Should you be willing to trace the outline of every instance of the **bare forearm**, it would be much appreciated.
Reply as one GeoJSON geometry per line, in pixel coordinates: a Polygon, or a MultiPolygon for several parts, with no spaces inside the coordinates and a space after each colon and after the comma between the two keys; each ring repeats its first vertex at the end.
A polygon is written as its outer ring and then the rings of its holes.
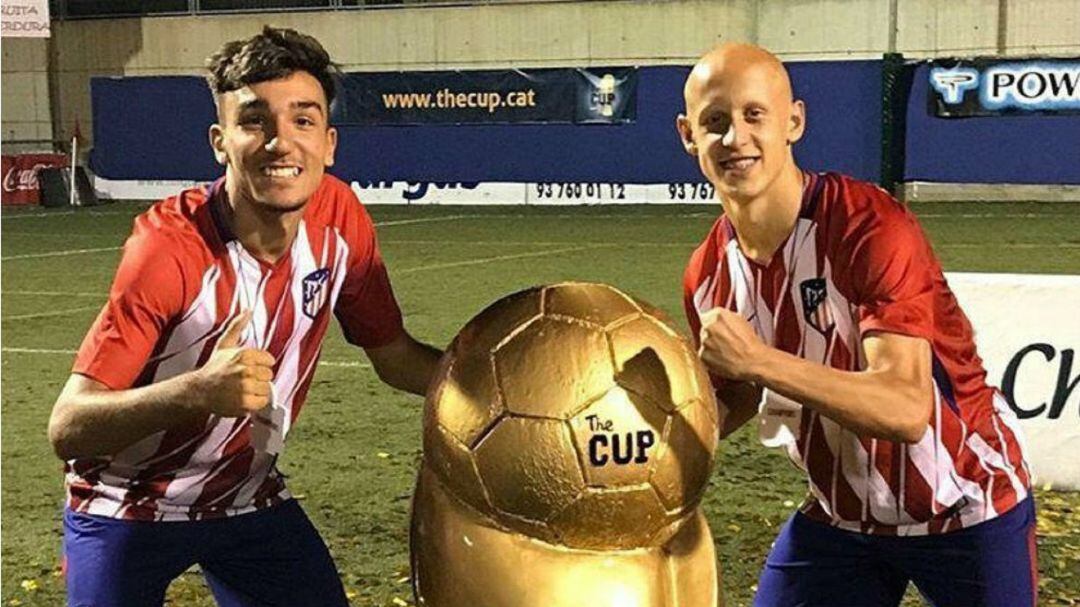
{"type": "Polygon", "coordinates": [[[760,387],[748,382],[730,381],[717,391],[719,413],[721,417],[720,422],[720,439],[724,438],[737,430],[750,420],[757,414],[762,391],[760,387]]]}
{"type": "Polygon", "coordinates": [[[77,390],[73,383],[91,381],[81,376],[73,376],[58,400],[49,423],[49,438],[57,455],[65,460],[114,454],[143,438],[162,430],[196,422],[206,417],[206,411],[196,406],[193,392],[197,390],[194,373],[187,373],[161,382],[138,388],[117,391],[103,390],[77,390]]]}
{"type": "Polygon", "coordinates": [[[872,437],[905,442],[917,442],[926,431],[929,409],[930,387],[897,375],[886,370],[845,371],[823,366],[772,348],[767,348],[751,367],[750,372],[753,381],[815,410],[843,426],[860,434],[872,437]]]}
{"type": "Polygon", "coordinates": [[[208,360],[198,369],[146,386],[124,390],[112,390],[103,383],[79,374],[71,375],[53,409],[49,424],[49,438],[57,455],[66,460],[70,459],[114,454],[139,440],[162,430],[203,422],[210,413],[226,417],[242,417],[266,407],[271,401],[274,358],[269,352],[241,346],[241,335],[253,315],[248,309],[233,317],[220,335],[208,360]]]}
{"type": "Polygon", "coordinates": [[[386,348],[368,352],[377,373],[382,381],[397,389],[423,396],[425,395],[433,377],[442,354],[441,350],[414,339],[410,336],[405,336],[402,340],[386,348]]]}

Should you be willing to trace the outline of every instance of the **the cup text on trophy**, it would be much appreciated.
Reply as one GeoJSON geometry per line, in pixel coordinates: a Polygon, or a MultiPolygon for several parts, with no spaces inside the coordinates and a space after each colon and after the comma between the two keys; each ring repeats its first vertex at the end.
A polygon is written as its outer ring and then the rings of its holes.
{"type": "MultiPolygon", "coordinates": [[[[594,467],[604,466],[611,462],[617,465],[625,465],[630,463],[641,464],[648,462],[648,450],[656,444],[655,435],[652,430],[641,430],[636,432],[618,433],[602,433],[594,434],[588,441],[589,462],[594,467]]],[[[613,424],[610,420],[603,422],[591,419],[596,416],[589,416],[590,429],[596,430],[601,428],[609,431],[613,424]]]]}

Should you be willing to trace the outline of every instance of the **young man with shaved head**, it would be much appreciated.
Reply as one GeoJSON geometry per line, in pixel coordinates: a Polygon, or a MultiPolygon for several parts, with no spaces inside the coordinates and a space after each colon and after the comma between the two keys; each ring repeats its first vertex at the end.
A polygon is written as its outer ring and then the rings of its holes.
{"type": "Polygon", "coordinates": [[[338,134],[328,121],[335,90],[333,63],[317,40],[292,30],[267,28],[251,38],[228,43],[208,61],[209,81],[219,116],[209,130],[209,144],[225,175],[207,187],[190,189],[157,204],[136,219],[107,302],[79,349],[71,376],[54,407],[48,431],[56,453],[66,462],[67,506],[64,517],[64,545],[69,605],[104,607],[161,606],[170,581],[197,563],[219,604],[229,606],[345,606],[348,602],[329,552],[297,501],[292,498],[276,465],[287,434],[302,409],[332,316],[337,318],[347,341],[364,349],[380,379],[399,389],[423,395],[441,352],[412,338],[405,330],[375,238],[373,222],[347,185],[325,172],[333,163],[338,134]]]}
{"type": "Polygon", "coordinates": [[[936,607],[1034,607],[1036,599],[1035,522],[1029,475],[1015,419],[1000,393],[987,385],[970,326],[947,285],[940,266],[914,216],[883,190],[840,174],[803,172],[795,163],[792,148],[806,130],[807,108],[793,97],[789,76],[777,57],[754,45],[726,44],[703,56],[685,84],[686,113],[676,119],[682,143],[717,192],[723,213],[690,261],[684,279],[684,307],[726,415],[722,432],[728,434],[756,416],[764,444],[785,447],[792,460],[808,474],[809,494],[802,506],[783,527],[767,559],[754,603],[758,607],[833,606],[897,606],[909,581],[936,607]]]}

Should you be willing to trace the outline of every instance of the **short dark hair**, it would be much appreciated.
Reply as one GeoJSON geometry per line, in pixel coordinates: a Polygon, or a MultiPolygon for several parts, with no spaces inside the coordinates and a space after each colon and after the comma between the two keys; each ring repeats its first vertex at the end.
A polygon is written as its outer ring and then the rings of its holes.
{"type": "Polygon", "coordinates": [[[316,39],[292,29],[264,26],[262,32],[245,40],[236,40],[226,43],[222,48],[207,59],[207,80],[216,101],[221,94],[249,85],[285,77],[296,71],[305,71],[317,79],[323,88],[328,105],[333,102],[336,91],[335,78],[340,72],[338,66],[331,61],[327,52],[316,39]]]}

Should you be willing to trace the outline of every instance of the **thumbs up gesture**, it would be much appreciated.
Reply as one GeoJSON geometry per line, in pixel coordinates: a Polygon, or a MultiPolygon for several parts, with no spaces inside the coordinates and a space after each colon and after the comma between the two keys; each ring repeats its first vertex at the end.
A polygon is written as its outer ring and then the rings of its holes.
{"type": "Polygon", "coordinates": [[[250,310],[244,310],[230,321],[218,340],[210,357],[202,367],[196,371],[198,399],[208,412],[227,417],[239,417],[264,408],[270,403],[273,374],[274,357],[265,350],[241,347],[241,336],[253,317],[250,310]]]}

